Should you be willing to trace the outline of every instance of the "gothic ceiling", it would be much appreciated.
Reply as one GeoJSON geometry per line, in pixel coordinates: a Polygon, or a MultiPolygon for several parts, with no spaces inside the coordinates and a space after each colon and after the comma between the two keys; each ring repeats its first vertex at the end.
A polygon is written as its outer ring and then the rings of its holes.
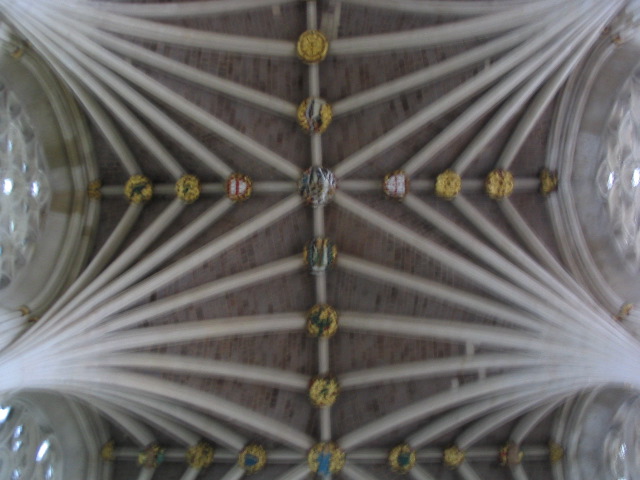
{"type": "MultiPolygon", "coordinates": [[[[53,79],[41,82],[65,97],[71,118],[87,121],[61,135],[78,143],[68,192],[56,188],[57,174],[14,181],[18,185],[38,183],[45,191],[23,190],[34,198],[50,195],[50,203],[30,215],[44,222],[66,208],[72,221],[58,256],[74,267],[59,267],[41,296],[4,295],[4,319],[11,332],[0,355],[6,393],[22,389],[54,391],[94,407],[111,425],[115,443],[104,451],[103,478],[237,479],[257,471],[256,478],[397,478],[405,473],[414,479],[562,478],[568,405],[579,393],[610,384],[637,384],[633,371],[640,346],[620,323],[634,299],[592,287],[571,264],[552,227],[562,206],[563,155],[551,161],[565,89],[594,53],[624,48],[632,17],[626,1],[554,0],[457,1],[405,0],[236,0],[162,1],[0,0],[6,63],[43,63],[53,79]]],[[[33,113],[30,98],[20,98],[20,83],[5,72],[5,117],[12,117],[19,99],[33,113]]],[[[24,252],[42,248],[33,219],[19,217],[31,228],[24,252]]],[[[17,286],[31,266],[27,257],[9,264],[17,286]]],[[[24,126],[10,143],[34,148],[24,126]]],[[[24,153],[5,146],[7,165],[24,153]]],[[[45,129],[38,118],[30,119],[36,138],[45,129]]],[[[47,171],[37,163],[28,170],[47,171]]]]}

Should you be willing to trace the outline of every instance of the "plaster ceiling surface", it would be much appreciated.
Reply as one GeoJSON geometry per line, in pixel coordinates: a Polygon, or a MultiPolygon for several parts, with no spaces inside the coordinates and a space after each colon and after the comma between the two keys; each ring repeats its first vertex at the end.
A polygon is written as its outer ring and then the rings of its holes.
{"type": "Polygon", "coordinates": [[[401,467],[389,468],[389,450],[402,444],[417,455],[417,464],[406,473],[412,478],[562,478],[562,462],[550,463],[549,454],[564,441],[559,425],[575,395],[610,384],[638,384],[631,370],[640,348],[606,307],[564,265],[548,210],[554,192],[540,193],[539,173],[548,167],[547,153],[562,87],[593,50],[617,48],[619,17],[627,2],[565,1],[322,1],[228,0],[152,3],[127,1],[21,0],[0,2],[0,14],[9,27],[11,49],[31,49],[44,59],[85,112],[98,166],[99,196],[88,201],[100,210],[88,264],[75,282],[68,282],[53,305],[27,306],[41,317],[4,350],[2,368],[29,369],[29,375],[4,388],[50,389],[92,405],[111,423],[117,448],[104,472],[113,470],[114,478],[239,479],[247,472],[237,456],[248,443],[266,449],[267,465],[254,478],[399,478],[401,467]],[[307,206],[299,193],[299,180],[312,165],[335,172],[338,190],[327,205],[307,206]],[[308,133],[298,124],[298,104],[310,97],[322,97],[333,107],[333,119],[324,133],[308,133]],[[338,248],[335,264],[314,275],[303,261],[303,250],[316,238],[328,238],[338,248]],[[297,38],[306,30],[322,30],[330,45],[326,59],[305,64],[296,53],[297,38]],[[315,338],[307,329],[307,314],[314,305],[329,305],[338,312],[338,331],[329,338],[315,338]],[[333,405],[317,408],[309,399],[309,383],[315,378],[332,376],[342,387],[333,405]],[[217,449],[213,463],[202,469],[186,465],[183,453],[202,438],[217,449]],[[171,453],[158,468],[139,468],[134,454],[156,441],[171,453]],[[153,183],[153,197],[142,203],[128,202],[122,190],[135,174],[153,183]],[[234,202],[225,194],[232,172],[249,176],[253,190],[250,199],[234,202]],[[383,177],[400,170],[408,179],[408,194],[399,200],[383,193],[383,177]],[[176,197],[175,183],[188,174],[198,176],[201,196],[191,204],[176,197]],[[310,472],[307,453],[319,442],[333,442],[340,451],[325,456],[318,472],[310,472]],[[447,198],[436,184],[446,170],[461,178],[462,190],[447,198]],[[487,192],[487,179],[494,170],[506,193],[487,192]],[[452,445],[465,453],[461,465],[442,458],[452,445]],[[500,465],[499,450],[511,442],[510,458],[500,465]],[[509,192],[507,174],[513,174],[515,189],[509,192]]]}

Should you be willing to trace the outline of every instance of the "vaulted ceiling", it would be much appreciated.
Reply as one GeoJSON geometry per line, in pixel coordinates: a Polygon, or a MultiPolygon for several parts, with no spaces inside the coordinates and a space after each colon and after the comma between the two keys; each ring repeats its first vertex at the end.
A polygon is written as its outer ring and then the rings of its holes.
{"type": "MultiPolygon", "coordinates": [[[[635,284],[622,293],[597,276],[598,265],[571,256],[572,243],[553,233],[573,207],[574,179],[588,192],[597,184],[572,175],[572,150],[582,107],[570,104],[570,92],[590,91],[578,79],[607,75],[598,68],[635,37],[634,2],[585,0],[424,1],[410,0],[217,0],[149,2],[56,0],[0,0],[7,62],[43,62],[56,81],[41,81],[44,89],[61,88],[80,109],[89,129],[76,128],[66,141],[92,143],[78,148],[76,189],[58,192],[53,174],[50,213],[61,209],[61,197],[78,196],[67,214],[81,224],[66,254],[85,263],[64,270],[46,299],[3,296],[4,320],[16,326],[0,356],[8,393],[21,389],[54,391],[95,408],[112,426],[116,450],[105,450],[104,478],[237,479],[260,467],[256,478],[396,478],[404,473],[415,479],[562,478],[577,453],[562,457],[571,402],[579,394],[609,385],[637,384],[633,369],[640,347],[621,322],[631,311],[635,284]],[[202,440],[217,450],[213,462],[197,462],[187,454],[202,440]],[[150,444],[165,447],[165,461],[154,465],[150,444]]],[[[607,219],[607,200],[594,196],[595,208],[607,219]]],[[[15,77],[5,73],[5,86],[21,93],[15,77]]],[[[613,244],[601,246],[621,262],[626,260],[613,244]]],[[[611,102],[595,113],[605,122],[611,111],[611,102]]],[[[48,128],[32,117],[36,135],[48,128]]]]}

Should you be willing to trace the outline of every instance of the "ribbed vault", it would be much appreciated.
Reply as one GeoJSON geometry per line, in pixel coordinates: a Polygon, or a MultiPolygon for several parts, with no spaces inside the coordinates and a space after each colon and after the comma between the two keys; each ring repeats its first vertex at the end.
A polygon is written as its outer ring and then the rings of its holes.
{"type": "MultiPolygon", "coordinates": [[[[564,478],[560,457],[571,398],[609,385],[638,384],[636,368],[640,344],[613,316],[619,314],[578,281],[562,262],[548,212],[557,168],[547,170],[546,151],[562,87],[593,51],[613,51],[629,31],[619,15],[629,7],[623,0],[415,1],[345,0],[341,1],[231,0],[150,3],[65,0],[0,0],[0,16],[7,26],[5,47],[16,53],[29,48],[42,57],[83,109],[91,127],[101,183],[86,185],[101,219],[89,263],[53,303],[26,305],[38,321],[23,327],[0,353],[4,392],[26,389],[56,391],[90,405],[111,423],[117,443],[102,467],[117,478],[161,479],[240,478],[253,469],[263,447],[268,459],[258,478],[301,479],[316,474],[323,478],[396,478],[405,470],[412,479],[545,478],[564,478]],[[138,452],[156,443],[165,449],[166,462],[137,466],[138,452]],[[213,464],[195,462],[186,452],[203,441],[217,449],[213,464]],[[326,59],[298,58],[323,50],[318,34],[296,49],[300,34],[320,30],[329,44],[326,59]],[[325,334],[329,306],[338,313],[337,333],[325,334]],[[310,381],[327,381],[318,398],[310,396],[310,381]],[[341,387],[336,400],[326,399],[334,381],[341,387]],[[335,175],[336,193],[326,178],[335,175]]],[[[25,322],[18,305],[8,305],[3,322],[25,322]]]]}

